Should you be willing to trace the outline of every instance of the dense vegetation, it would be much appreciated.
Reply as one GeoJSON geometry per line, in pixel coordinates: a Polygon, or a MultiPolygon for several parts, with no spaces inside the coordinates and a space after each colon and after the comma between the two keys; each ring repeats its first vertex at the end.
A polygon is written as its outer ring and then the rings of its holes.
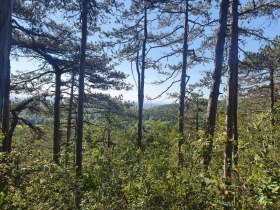
{"type": "MultiPolygon", "coordinates": [[[[46,134],[41,138],[35,138],[25,126],[18,127],[15,135],[13,152],[7,158],[6,163],[1,165],[1,173],[6,175],[6,181],[8,185],[7,194],[1,193],[1,204],[3,209],[75,209],[77,194],[81,195],[81,201],[82,209],[218,209],[225,205],[223,201],[224,192],[224,182],[222,177],[223,149],[225,138],[223,126],[224,117],[221,113],[218,119],[218,126],[214,144],[213,161],[209,170],[206,174],[202,165],[201,150],[205,142],[200,129],[200,137],[195,139],[195,133],[190,133],[183,149],[185,162],[183,168],[177,168],[176,141],[176,125],[151,119],[146,121],[144,126],[145,134],[144,151],[138,150],[134,143],[135,135],[135,125],[129,125],[125,123],[112,130],[111,139],[114,145],[108,148],[107,143],[103,133],[105,128],[99,128],[91,126],[85,130],[84,161],[84,173],[82,179],[77,184],[73,166],[63,164],[59,166],[51,162],[52,155],[51,138],[47,135],[52,131],[46,126],[41,126],[46,134]]],[[[262,113],[251,114],[242,113],[243,119],[240,125],[240,146],[239,167],[234,169],[234,184],[231,189],[235,197],[233,205],[241,209],[279,209],[280,178],[279,163],[280,159],[279,150],[279,128],[270,126],[269,115],[264,112],[262,113]]],[[[69,157],[73,160],[73,152],[69,157]]],[[[244,100],[244,104],[249,102],[244,100]]]]}
{"type": "Polygon", "coordinates": [[[180,0],[108,1],[98,0],[58,1],[3,0],[0,4],[0,141],[0,209],[177,209],[280,209],[280,134],[279,91],[280,47],[279,37],[266,32],[270,25],[278,23],[280,4],[278,0],[256,0],[241,2],[237,0],[205,1],[180,0]],[[153,99],[167,97],[175,102],[144,109],[145,100],[153,97],[145,97],[147,80],[155,71],[161,79],[152,81],[153,85],[163,85],[165,90],[153,99]],[[132,85],[126,83],[127,74],[119,69],[121,63],[130,64],[137,91],[137,104],[124,101],[121,96],[117,97],[103,93],[109,90],[132,90],[132,85]],[[190,78],[187,68],[208,67],[214,63],[213,72],[205,71],[197,83],[189,84],[190,78]],[[12,60],[36,61],[34,68],[21,71],[14,69],[12,60]],[[253,38],[261,44],[251,52],[246,48],[253,38]],[[209,98],[205,98],[205,89],[210,91],[209,98]],[[250,24],[256,20],[263,23],[250,24]],[[178,91],[172,92],[174,85],[178,91]]]}

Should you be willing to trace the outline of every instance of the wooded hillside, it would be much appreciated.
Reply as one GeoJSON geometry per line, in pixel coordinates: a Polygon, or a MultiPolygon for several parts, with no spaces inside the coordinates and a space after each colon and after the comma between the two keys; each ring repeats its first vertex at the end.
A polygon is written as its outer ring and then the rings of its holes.
{"type": "Polygon", "coordinates": [[[280,209],[280,124],[279,99],[280,41],[279,34],[280,0],[250,0],[246,1],[230,0],[145,0],[141,1],[109,0],[1,0],[0,7],[0,209],[132,209],[191,209],[280,209]],[[145,108],[146,102],[161,101],[167,98],[168,104],[145,108]],[[137,97],[137,103],[123,100],[123,93],[137,97]]]}

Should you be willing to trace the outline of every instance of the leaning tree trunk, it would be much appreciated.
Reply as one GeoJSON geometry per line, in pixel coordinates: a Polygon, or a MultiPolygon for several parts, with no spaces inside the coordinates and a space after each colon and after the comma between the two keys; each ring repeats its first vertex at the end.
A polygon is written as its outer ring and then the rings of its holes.
{"type": "Polygon", "coordinates": [[[55,75],[55,94],[54,109],[54,113],[53,136],[53,161],[57,164],[59,164],[60,160],[61,139],[60,122],[60,111],[61,93],[61,72],[56,70],[55,75]]]}
{"type": "Polygon", "coordinates": [[[143,129],[143,115],[144,95],[144,84],[145,78],[146,58],[146,53],[147,33],[147,8],[145,4],[144,13],[144,34],[142,46],[141,65],[141,71],[139,76],[138,77],[138,120],[137,139],[137,144],[139,148],[142,148],[142,139],[143,137],[142,133],[143,129]]]}
{"type": "Polygon", "coordinates": [[[208,104],[206,122],[205,136],[207,140],[207,143],[203,149],[203,157],[204,161],[203,162],[205,169],[208,169],[209,165],[211,161],[211,157],[213,145],[213,138],[216,121],[216,116],[218,99],[219,95],[219,87],[220,87],[224,56],[223,56],[225,41],[227,26],[227,19],[229,4],[229,0],[222,0],[220,5],[219,20],[219,27],[217,35],[217,40],[215,50],[214,71],[212,77],[212,84],[209,97],[208,104]]]}
{"type": "Polygon", "coordinates": [[[86,53],[87,31],[87,26],[88,4],[88,0],[83,0],[82,7],[82,36],[81,41],[80,56],[80,60],[79,81],[78,103],[77,120],[77,136],[76,143],[75,152],[76,174],[79,178],[82,174],[82,154],[83,132],[83,120],[84,98],[84,83],[85,71],[86,53]]]}
{"type": "Polygon", "coordinates": [[[10,103],[9,99],[10,85],[10,57],[9,59],[10,54],[11,26],[11,19],[13,4],[13,0],[1,0],[0,7],[0,38],[1,36],[0,43],[0,126],[2,127],[1,131],[5,136],[2,143],[2,150],[6,152],[11,151],[10,144],[8,141],[9,123],[9,109],[10,103]]]}
{"type": "Polygon", "coordinates": [[[187,62],[188,42],[188,0],[185,0],[185,14],[184,33],[183,51],[182,58],[182,68],[181,77],[180,90],[179,107],[178,126],[179,137],[178,144],[178,164],[179,166],[183,164],[183,159],[182,148],[181,148],[184,141],[184,122],[185,106],[186,86],[186,80],[187,74],[186,76],[187,68],[187,62]]]}
{"type": "MultiPolygon", "coordinates": [[[[228,193],[225,193],[225,202],[231,202],[232,196],[230,188],[232,181],[232,160],[233,156],[238,154],[234,154],[234,150],[233,145],[237,148],[238,145],[232,144],[235,142],[234,137],[237,134],[234,134],[235,128],[236,113],[237,99],[238,87],[236,86],[238,78],[237,79],[238,73],[238,0],[233,0],[231,10],[232,15],[231,28],[231,38],[229,56],[228,88],[227,103],[227,108],[226,106],[227,112],[226,120],[227,132],[227,138],[225,143],[224,160],[224,169],[225,191],[228,193]]],[[[228,204],[224,209],[231,209],[228,204]]]]}

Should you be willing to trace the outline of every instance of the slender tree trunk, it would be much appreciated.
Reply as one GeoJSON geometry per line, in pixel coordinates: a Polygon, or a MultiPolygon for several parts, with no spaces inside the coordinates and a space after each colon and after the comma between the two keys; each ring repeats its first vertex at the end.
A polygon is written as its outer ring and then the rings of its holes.
{"type": "Polygon", "coordinates": [[[147,9],[145,4],[144,7],[144,35],[142,45],[141,65],[140,79],[138,76],[139,83],[138,81],[138,121],[137,140],[137,144],[139,148],[142,148],[142,142],[143,134],[142,136],[143,122],[143,114],[144,94],[144,82],[145,78],[146,58],[146,53],[147,33],[147,9]]]}
{"type": "Polygon", "coordinates": [[[212,77],[212,84],[209,97],[208,104],[206,122],[205,136],[207,140],[207,144],[203,150],[203,155],[204,161],[203,161],[205,169],[208,169],[211,159],[213,144],[213,137],[215,128],[216,120],[217,105],[218,101],[219,93],[219,89],[221,81],[221,77],[223,65],[224,56],[223,56],[225,41],[227,26],[227,19],[229,4],[229,0],[222,0],[220,5],[219,20],[219,27],[217,35],[217,40],[216,44],[215,51],[214,71],[212,77]]]}
{"type": "Polygon", "coordinates": [[[183,164],[183,162],[182,145],[184,141],[184,124],[185,106],[186,86],[187,59],[188,45],[188,0],[185,0],[185,13],[184,32],[183,52],[182,57],[182,68],[181,77],[180,90],[179,107],[178,126],[179,137],[178,146],[178,164],[179,166],[183,164]]]}
{"type": "MultiPolygon", "coordinates": [[[[227,139],[225,144],[224,159],[224,177],[226,189],[225,198],[225,202],[231,202],[232,196],[230,187],[232,182],[232,160],[234,152],[233,144],[235,140],[234,139],[234,130],[236,115],[236,110],[237,101],[236,103],[237,98],[236,96],[238,92],[238,87],[236,86],[238,78],[237,79],[238,73],[238,15],[238,0],[233,0],[231,10],[232,17],[231,26],[231,39],[229,55],[228,89],[227,102],[227,116],[226,120],[227,128],[227,139]]],[[[224,208],[227,209],[231,209],[230,204],[224,208]]],[[[235,145],[236,147],[239,145],[235,145]]]]}
{"type": "Polygon", "coordinates": [[[107,130],[107,146],[109,149],[112,145],[111,136],[111,123],[112,125],[111,114],[109,110],[107,118],[108,127],[107,130]]]}
{"type": "Polygon", "coordinates": [[[197,97],[196,106],[196,139],[200,138],[199,137],[198,133],[199,131],[199,100],[197,97]]]}
{"type": "Polygon", "coordinates": [[[66,140],[65,157],[65,164],[67,165],[69,161],[70,145],[71,133],[72,121],[73,105],[74,93],[75,75],[73,71],[71,81],[70,97],[69,100],[69,106],[67,118],[67,123],[66,140]]]}
{"type": "MultiPolygon", "coordinates": [[[[237,56],[237,68],[236,66],[237,70],[235,72],[235,78],[236,78],[235,82],[235,86],[234,91],[235,89],[234,102],[234,118],[233,135],[234,142],[233,149],[233,159],[235,167],[238,168],[238,148],[239,144],[238,139],[239,136],[238,131],[238,91],[239,87],[238,82],[238,54],[237,56]]],[[[237,34],[236,42],[238,43],[238,36],[237,34]]],[[[238,49],[236,49],[237,51],[237,55],[238,53],[238,49]]],[[[238,47],[238,44],[237,45],[238,47]]]]}
{"type": "Polygon", "coordinates": [[[274,108],[275,99],[274,90],[274,69],[272,68],[271,67],[269,71],[270,77],[270,85],[269,83],[270,91],[270,105],[271,121],[271,125],[273,126],[275,125],[274,108]]]}
{"type": "Polygon", "coordinates": [[[1,39],[0,40],[0,121],[1,131],[5,136],[2,142],[2,148],[4,152],[11,152],[10,143],[8,142],[9,122],[9,111],[10,103],[9,99],[10,85],[10,60],[9,55],[10,57],[11,27],[11,19],[13,4],[13,0],[2,0],[0,4],[0,35],[1,39]]]}
{"type": "Polygon", "coordinates": [[[233,137],[234,141],[233,148],[233,156],[234,164],[237,169],[238,165],[238,88],[238,38],[238,6],[239,2],[238,0],[235,2],[236,1],[233,2],[232,11],[232,28],[231,41],[233,57],[233,63],[234,77],[235,84],[234,85],[234,103],[233,112],[234,117],[233,132],[233,137]]]}
{"type": "Polygon", "coordinates": [[[84,85],[85,69],[86,53],[87,31],[87,26],[88,4],[88,0],[83,0],[82,7],[82,36],[81,40],[80,57],[80,61],[79,82],[79,93],[78,97],[77,126],[77,136],[76,143],[75,152],[76,174],[79,178],[82,174],[82,154],[83,132],[83,120],[84,98],[84,85]]]}
{"type": "Polygon", "coordinates": [[[61,73],[58,71],[56,71],[55,76],[55,94],[54,109],[54,113],[53,136],[53,161],[57,164],[59,164],[60,160],[61,139],[60,122],[60,111],[61,93],[61,73]]]}

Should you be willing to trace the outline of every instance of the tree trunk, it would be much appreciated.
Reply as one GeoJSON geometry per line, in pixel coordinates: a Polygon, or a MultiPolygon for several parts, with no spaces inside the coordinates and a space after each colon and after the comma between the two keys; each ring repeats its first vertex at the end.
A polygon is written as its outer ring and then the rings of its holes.
{"type": "Polygon", "coordinates": [[[225,41],[227,26],[227,19],[229,4],[229,0],[222,0],[220,5],[219,20],[219,27],[217,35],[217,40],[215,50],[214,71],[212,77],[212,84],[209,97],[208,104],[206,122],[205,135],[207,143],[203,150],[203,155],[204,161],[203,161],[205,169],[208,169],[209,165],[211,161],[211,157],[213,145],[213,138],[216,120],[217,105],[218,101],[219,93],[219,87],[220,87],[224,56],[223,56],[225,41]]]}
{"type": "Polygon", "coordinates": [[[71,134],[72,120],[73,105],[74,93],[75,75],[74,71],[72,74],[71,83],[70,95],[69,102],[69,108],[67,118],[67,123],[66,140],[65,157],[65,164],[67,165],[69,161],[70,145],[71,134]]]}
{"type": "Polygon", "coordinates": [[[112,112],[108,111],[108,114],[106,118],[107,118],[108,127],[107,128],[107,146],[109,149],[112,145],[111,136],[111,125],[112,127],[111,113],[112,112]]]}
{"type": "Polygon", "coordinates": [[[14,113],[16,112],[12,113],[12,120],[9,131],[8,138],[9,146],[11,152],[12,144],[12,140],[15,129],[18,123],[19,118],[18,117],[16,113],[14,113]]]}
{"type": "MultiPolygon", "coordinates": [[[[225,189],[227,193],[225,193],[225,202],[231,202],[232,197],[230,188],[232,181],[232,160],[233,156],[238,154],[234,154],[234,136],[235,126],[236,114],[237,99],[238,87],[236,86],[238,78],[238,0],[233,0],[231,10],[232,17],[231,26],[231,39],[229,55],[228,89],[227,102],[227,116],[226,120],[227,130],[227,137],[225,145],[224,158],[224,171],[225,189]]],[[[225,209],[231,209],[228,205],[225,209]]],[[[237,143],[235,146],[237,149],[237,143]]]]}
{"type": "Polygon", "coordinates": [[[182,68],[181,77],[180,90],[179,107],[178,126],[179,137],[178,146],[178,164],[179,166],[183,164],[183,156],[181,148],[184,141],[184,123],[185,105],[186,85],[186,80],[187,62],[188,42],[188,0],[185,0],[185,13],[184,32],[183,52],[182,59],[182,68]]]}
{"type": "Polygon", "coordinates": [[[271,121],[271,125],[273,126],[275,125],[274,108],[275,99],[274,90],[274,69],[272,68],[271,67],[269,71],[270,75],[270,81],[269,85],[270,89],[270,105],[271,121]]]}
{"type": "Polygon", "coordinates": [[[84,98],[84,85],[85,69],[86,53],[87,31],[87,26],[88,4],[88,0],[83,0],[82,7],[82,36],[81,41],[80,56],[80,60],[79,81],[79,90],[78,101],[77,122],[77,136],[76,143],[75,152],[76,174],[79,178],[82,174],[82,154],[83,132],[83,120],[84,98]]]}
{"type": "Polygon", "coordinates": [[[2,143],[2,148],[4,152],[11,152],[10,143],[8,142],[9,122],[9,111],[10,103],[9,99],[10,85],[10,60],[9,55],[10,57],[11,27],[11,19],[13,4],[13,0],[2,0],[0,4],[0,38],[1,36],[0,43],[0,121],[1,131],[5,136],[2,143]]]}
{"type": "Polygon", "coordinates": [[[142,142],[143,134],[142,136],[143,118],[143,114],[144,94],[144,83],[145,77],[146,57],[146,53],[147,33],[147,9],[145,4],[144,7],[144,34],[142,46],[141,65],[140,79],[138,75],[138,79],[138,121],[137,140],[137,144],[139,148],[142,148],[142,142]]]}
{"type": "Polygon", "coordinates": [[[57,164],[59,164],[60,160],[60,152],[61,140],[60,121],[60,110],[61,92],[61,74],[60,72],[56,70],[55,75],[55,94],[54,109],[54,113],[53,136],[53,161],[57,164]]]}
{"type": "Polygon", "coordinates": [[[199,137],[198,133],[199,131],[199,100],[197,97],[196,106],[196,139],[200,138],[199,137]]]}
{"type": "Polygon", "coordinates": [[[3,151],[6,152],[11,152],[11,142],[9,142],[9,137],[10,117],[10,66],[7,68],[9,69],[7,75],[6,74],[6,79],[4,83],[5,84],[3,98],[3,115],[2,130],[3,135],[4,133],[3,146],[3,151]]]}

